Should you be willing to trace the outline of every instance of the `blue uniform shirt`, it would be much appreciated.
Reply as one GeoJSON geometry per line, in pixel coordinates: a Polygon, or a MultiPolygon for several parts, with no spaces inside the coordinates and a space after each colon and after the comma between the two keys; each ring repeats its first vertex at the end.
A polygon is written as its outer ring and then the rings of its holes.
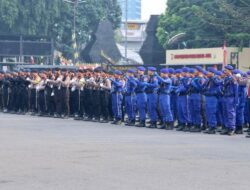
{"type": "Polygon", "coordinates": [[[136,90],[135,88],[136,93],[144,93],[147,86],[147,81],[146,83],[147,79],[144,75],[140,75],[137,80],[135,77],[135,81],[137,84],[136,90]]]}
{"type": "Polygon", "coordinates": [[[160,86],[159,92],[162,94],[170,94],[172,89],[172,80],[169,78],[163,78],[159,76],[157,78],[159,82],[160,86]]]}
{"type": "Polygon", "coordinates": [[[121,79],[110,79],[111,81],[111,93],[113,93],[122,92],[123,90],[123,81],[122,83],[121,79]]]}
{"type": "Polygon", "coordinates": [[[159,85],[158,80],[156,76],[150,76],[148,79],[146,92],[149,93],[157,93],[158,89],[159,89],[159,85]]]}
{"type": "Polygon", "coordinates": [[[127,94],[131,94],[135,93],[135,90],[137,86],[137,84],[134,77],[127,77],[127,81],[126,85],[125,90],[127,94]]]}

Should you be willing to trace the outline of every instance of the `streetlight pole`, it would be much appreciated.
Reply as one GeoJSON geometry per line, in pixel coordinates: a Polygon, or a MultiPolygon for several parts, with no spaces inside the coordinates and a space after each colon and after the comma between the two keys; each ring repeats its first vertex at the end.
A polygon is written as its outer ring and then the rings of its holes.
{"type": "Polygon", "coordinates": [[[73,63],[75,66],[78,62],[78,58],[79,56],[77,47],[76,34],[76,18],[77,10],[77,6],[82,3],[86,3],[86,1],[82,0],[62,0],[65,2],[69,3],[73,5],[73,26],[72,37],[73,45],[72,45],[74,50],[73,59],[73,63]]]}
{"type": "Polygon", "coordinates": [[[128,0],[125,0],[125,58],[126,64],[128,60],[127,57],[128,42],[127,33],[128,35],[128,0]]]}

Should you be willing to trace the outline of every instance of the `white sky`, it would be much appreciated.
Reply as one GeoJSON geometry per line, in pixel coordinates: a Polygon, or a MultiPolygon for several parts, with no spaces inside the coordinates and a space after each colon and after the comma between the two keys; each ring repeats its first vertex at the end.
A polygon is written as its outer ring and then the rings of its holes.
{"type": "Polygon", "coordinates": [[[150,15],[155,14],[160,14],[164,12],[166,8],[166,4],[167,0],[142,0],[142,20],[148,20],[150,16],[150,15]]]}

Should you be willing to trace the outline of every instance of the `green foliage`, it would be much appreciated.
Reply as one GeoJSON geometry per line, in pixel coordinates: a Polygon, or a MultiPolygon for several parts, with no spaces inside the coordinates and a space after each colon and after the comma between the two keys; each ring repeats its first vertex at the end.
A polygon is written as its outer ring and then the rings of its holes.
{"type": "MultiPolygon", "coordinates": [[[[157,32],[157,36],[161,44],[166,48],[170,47],[168,44],[168,40],[179,33],[186,33],[186,38],[184,40],[189,47],[197,48],[200,47],[207,47],[222,46],[224,40],[227,40],[228,44],[233,46],[242,45],[246,46],[249,45],[250,37],[250,0],[168,0],[167,4],[168,6],[164,15],[161,16],[157,32]]],[[[171,46],[171,48],[177,48],[172,46],[171,46]]]]}
{"type": "MultiPolygon", "coordinates": [[[[15,35],[28,35],[45,36],[49,38],[53,38],[56,43],[56,48],[64,53],[68,57],[72,56],[73,49],[71,48],[72,44],[73,16],[73,7],[71,4],[63,2],[63,0],[0,0],[0,34],[15,35]]],[[[119,27],[121,20],[121,11],[119,6],[117,0],[85,0],[86,2],[78,5],[77,10],[76,29],[78,47],[81,47],[88,40],[91,33],[95,28],[100,20],[105,19],[109,19],[115,28],[119,27]]]]}

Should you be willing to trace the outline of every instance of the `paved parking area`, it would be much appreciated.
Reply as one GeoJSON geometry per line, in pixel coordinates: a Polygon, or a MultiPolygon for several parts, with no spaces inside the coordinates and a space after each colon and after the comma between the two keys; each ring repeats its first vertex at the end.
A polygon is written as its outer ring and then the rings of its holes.
{"type": "Polygon", "coordinates": [[[185,190],[250,190],[250,140],[242,136],[236,136],[230,137],[217,135],[193,134],[181,132],[152,129],[118,126],[80,121],[45,118],[4,114],[0,114],[0,190],[7,190],[114,190],[164,190],[168,189],[185,190]]]}

